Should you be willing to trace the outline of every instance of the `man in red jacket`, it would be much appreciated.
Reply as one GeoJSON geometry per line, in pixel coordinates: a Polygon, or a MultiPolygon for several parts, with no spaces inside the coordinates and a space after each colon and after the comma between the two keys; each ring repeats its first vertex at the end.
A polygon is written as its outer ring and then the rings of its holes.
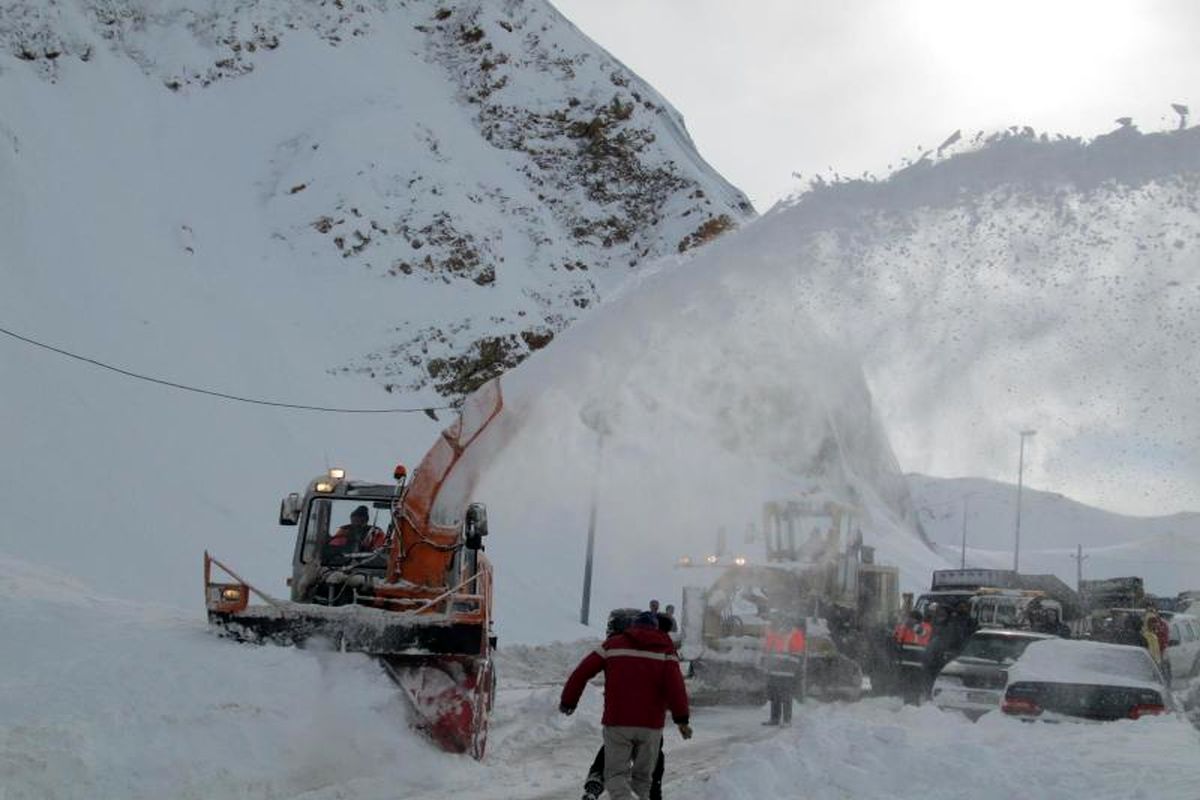
{"type": "Polygon", "coordinates": [[[605,675],[604,713],[605,785],[612,800],[629,800],[649,797],[652,770],[660,749],[665,713],[669,710],[684,739],[691,738],[688,701],[677,654],[668,635],[660,631],[654,613],[642,612],[628,629],[611,637],[581,661],[569,678],[562,692],[559,709],[565,714],[573,713],[588,681],[602,671],[605,675]]]}

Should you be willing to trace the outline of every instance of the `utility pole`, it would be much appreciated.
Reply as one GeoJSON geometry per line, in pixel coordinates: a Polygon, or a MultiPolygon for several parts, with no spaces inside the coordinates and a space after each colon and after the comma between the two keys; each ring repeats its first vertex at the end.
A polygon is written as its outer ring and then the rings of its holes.
{"type": "Polygon", "coordinates": [[[597,503],[598,488],[601,472],[604,437],[612,432],[610,417],[614,413],[595,404],[590,404],[579,412],[582,423],[597,434],[597,443],[595,468],[592,480],[586,552],[581,605],[580,622],[584,625],[589,625],[591,590],[598,501],[597,503]]]}
{"type": "Polygon", "coordinates": [[[1023,458],[1026,438],[1036,435],[1036,430],[1022,430],[1020,434],[1020,448],[1018,482],[1015,538],[1014,543],[1014,560],[1013,572],[1019,572],[1019,558],[1021,515],[1021,506],[1023,479],[1023,458]]]}
{"type": "Polygon", "coordinates": [[[961,559],[960,568],[965,570],[966,566],[965,558],[967,535],[967,522],[968,500],[975,492],[971,492],[964,495],[962,499],[963,504],[962,511],[962,530],[961,559]]]}
{"type": "Polygon", "coordinates": [[[1082,567],[1083,561],[1090,557],[1082,554],[1082,544],[1077,545],[1077,554],[1071,557],[1077,561],[1077,582],[1076,591],[1079,592],[1082,579],[1082,567]]]}
{"type": "Polygon", "coordinates": [[[594,547],[597,515],[597,495],[604,437],[603,433],[598,433],[595,474],[592,481],[584,575],[583,582],[580,621],[585,626],[589,624],[591,584],[592,580],[594,547]]]}

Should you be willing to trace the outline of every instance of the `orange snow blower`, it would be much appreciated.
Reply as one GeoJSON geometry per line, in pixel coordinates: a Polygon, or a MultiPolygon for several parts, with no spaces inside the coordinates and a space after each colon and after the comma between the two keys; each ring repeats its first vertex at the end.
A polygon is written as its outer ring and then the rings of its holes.
{"type": "Polygon", "coordinates": [[[485,506],[468,501],[476,480],[479,447],[467,453],[502,410],[502,398],[497,378],[466,399],[457,421],[443,432],[408,481],[404,466],[396,466],[394,484],[352,481],[341,468],[313,480],[302,495],[294,492],[282,500],[279,523],[298,528],[293,560],[290,601],[276,600],[253,586],[206,552],[204,566],[208,620],[224,635],[241,641],[303,646],[310,641],[335,650],[362,652],[377,658],[408,699],[415,713],[415,725],[444,749],[482,759],[495,688],[491,651],[496,642],[492,632],[492,569],[482,550],[488,530],[485,506]],[[223,580],[213,578],[215,569],[226,574],[223,580]],[[251,594],[263,602],[251,606],[251,594]]]}

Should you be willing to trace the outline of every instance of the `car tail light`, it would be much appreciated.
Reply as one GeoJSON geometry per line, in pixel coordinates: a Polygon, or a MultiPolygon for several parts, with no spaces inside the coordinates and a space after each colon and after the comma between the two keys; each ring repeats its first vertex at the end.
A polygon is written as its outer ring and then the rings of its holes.
{"type": "Polygon", "coordinates": [[[1135,720],[1146,715],[1157,715],[1165,713],[1166,709],[1162,704],[1154,703],[1140,703],[1132,707],[1129,713],[1129,718],[1135,720]]]}
{"type": "Polygon", "coordinates": [[[1040,705],[1030,698],[1016,697],[1006,698],[1002,705],[1002,711],[1007,714],[1021,716],[1037,716],[1041,714],[1043,710],[1040,705]]]}

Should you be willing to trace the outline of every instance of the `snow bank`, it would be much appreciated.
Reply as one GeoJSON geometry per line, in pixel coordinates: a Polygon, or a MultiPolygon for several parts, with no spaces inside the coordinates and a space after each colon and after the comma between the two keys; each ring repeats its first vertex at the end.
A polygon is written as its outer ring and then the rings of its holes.
{"type": "Polygon", "coordinates": [[[440,753],[406,727],[405,709],[394,687],[374,662],[357,655],[238,645],[212,636],[204,623],[170,610],[110,599],[67,577],[0,554],[0,598],[7,612],[0,618],[0,641],[6,642],[0,676],[0,785],[6,798],[228,798],[337,797],[392,798],[446,784],[445,770],[469,777],[479,765],[440,753]]]}
{"type": "Polygon", "coordinates": [[[1001,800],[1012,798],[1181,798],[1194,796],[1200,775],[1194,755],[1200,735],[1177,716],[1091,725],[1029,724],[990,713],[977,724],[929,705],[918,708],[880,699],[849,706],[810,704],[796,714],[794,727],[766,742],[736,745],[730,751],[731,764],[697,790],[697,796],[709,800],[801,796],[815,800],[903,800],[935,800],[968,797],[1001,800]]]}

